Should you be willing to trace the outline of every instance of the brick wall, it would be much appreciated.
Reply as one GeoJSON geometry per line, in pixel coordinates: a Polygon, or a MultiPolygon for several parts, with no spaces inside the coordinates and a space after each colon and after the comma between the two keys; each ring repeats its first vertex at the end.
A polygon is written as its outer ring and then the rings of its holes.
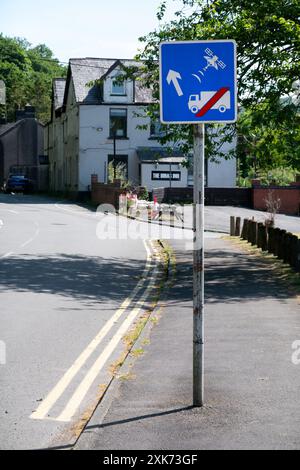
{"type": "Polygon", "coordinates": [[[124,192],[121,188],[121,183],[118,181],[112,184],[106,184],[98,182],[97,175],[92,175],[91,182],[91,198],[93,203],[98,205],[103,204],[109,204],[115,207],[117,211],[119,208],[119,196],[124,192]]]}
{"type": "Polygon", "coordinates": [[[266,200],[271,192],[273,199],[280,199],[280,206],[279,213],[291,215],[300,215],[300,185],[296,184],[286,187],[264,187],[254,186],[253,191],[253,208],[259,210],[267,210],[266,200]]]}

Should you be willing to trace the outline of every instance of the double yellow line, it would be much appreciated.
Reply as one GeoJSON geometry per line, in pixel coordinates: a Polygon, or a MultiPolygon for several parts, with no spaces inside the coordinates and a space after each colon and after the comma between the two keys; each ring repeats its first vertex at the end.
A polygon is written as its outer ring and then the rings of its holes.
{"type": "Polygon", "coordinates": [[[95,337],[67,371],[35,411],[31,414],[30,418],[36,420],[46,420],[48,419],[63,422],[67,422],[71,421],[95,380],[129,328],[140,312],[152,289],[153,289],[158,272],[158,266],[155,266],[148,285],[140,299],[134,302],[135,306],[129,313],[113,337],[109,342],[87,373],[71,397],[63,410],[57,418],[49,418],[49,412],[62,395],[89,358],[113,327],[130,307],[136,297],[149,279],[149,275],[150,271],[153,266],[152,257],[156,252],[150,241],[148,243],[144,241],[145,248],[147,253],[147,262],[143,273],[141,279],[131,294],[122,304],[112,317],[107,322],[95,337]]]}

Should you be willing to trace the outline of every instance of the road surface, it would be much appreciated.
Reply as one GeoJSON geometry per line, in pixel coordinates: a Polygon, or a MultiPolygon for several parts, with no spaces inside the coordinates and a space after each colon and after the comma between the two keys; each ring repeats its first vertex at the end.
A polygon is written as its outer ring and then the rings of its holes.
{"type": "MultiPolygon", "coordinates": [[[[171,238],[186,239],[186,249],[191,249],[191,230],[173,229],[103,214],[95,213],[77,205],[39,196],[0,195],[0,449],[26,449],[71,448],[83,425],[90,416],[99,398],[110,382],[109,365],[116,361],[124,349],[122,338],[135,321],[149,306],[155,293],[156,278],[159,274],[159,261],[154,240],[171,238]]],[[[207,230],[228,231],[230,215],[250,216],[246,209],[206,207],[207,230]]],[[[277,216],[286,229],[300,232],[299,218],[277,216]]]]}
{"type": "Polygon", "coordinates": [[[0,389],[1,393],[0,412],[0,449],[41,449],[67,445],[80,424],[83,414],[87,418],[111,377],[107,367],[117,360],[124,348],[122,341],[124,335],[147,306],[158,271],[154,244],[139,237],[123,240],[113,239],[117,218],[112,215],[96,214],[78,206],[41,197],[4,195],[0,194],[0,389]]]}

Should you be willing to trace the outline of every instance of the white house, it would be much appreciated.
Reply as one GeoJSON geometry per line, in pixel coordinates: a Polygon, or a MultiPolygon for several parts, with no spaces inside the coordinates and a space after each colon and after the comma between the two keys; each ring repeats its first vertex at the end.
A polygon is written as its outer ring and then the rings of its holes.
{"type": "MultiPolygon", "coordinates": [[[[90,191],[91,174],[97,174],[99,182],[107,182],[115,177],[123,177],[137,186],[145,186],[150,191],[154,188],[167,186],[178,187],[187,187],[189,182],[187,169],[181,165],[184,159],[176,149],[170,156],[157,140],[158,126],[145,116],[145,111],[152,101],[151,91],[144,88],[139,80],[119,80],[126,67],[139,67],[139,63],[132,60],[100,59],[87,58],[85,59],[70,59],[67,79],[57,79],[53,81],[52,115],[51,121],[47,126],[45,138],[45,153],[49,156],[50,168],[50,187],[52,191],[67,192],[76,195],[85,194],[90,191]]],[[[208,161],[207,180],[209,186],[230,187],[235,186],[236,172],[235,160],[223,161],[218,165],[208,161]]]]}

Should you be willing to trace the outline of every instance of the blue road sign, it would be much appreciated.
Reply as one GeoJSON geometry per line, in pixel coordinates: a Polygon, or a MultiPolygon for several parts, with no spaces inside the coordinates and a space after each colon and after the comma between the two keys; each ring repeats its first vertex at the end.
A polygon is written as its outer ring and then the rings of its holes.
{"type": "Polygon", "coordinates": [[[162,123],[186,124],[207,123],[231,123],[237,120],[237,91],[236,68],[236,43],[232,40],[212,40],[206,41],[165,42],[160,44],[160,85],[161,119],[162,123]]]}

